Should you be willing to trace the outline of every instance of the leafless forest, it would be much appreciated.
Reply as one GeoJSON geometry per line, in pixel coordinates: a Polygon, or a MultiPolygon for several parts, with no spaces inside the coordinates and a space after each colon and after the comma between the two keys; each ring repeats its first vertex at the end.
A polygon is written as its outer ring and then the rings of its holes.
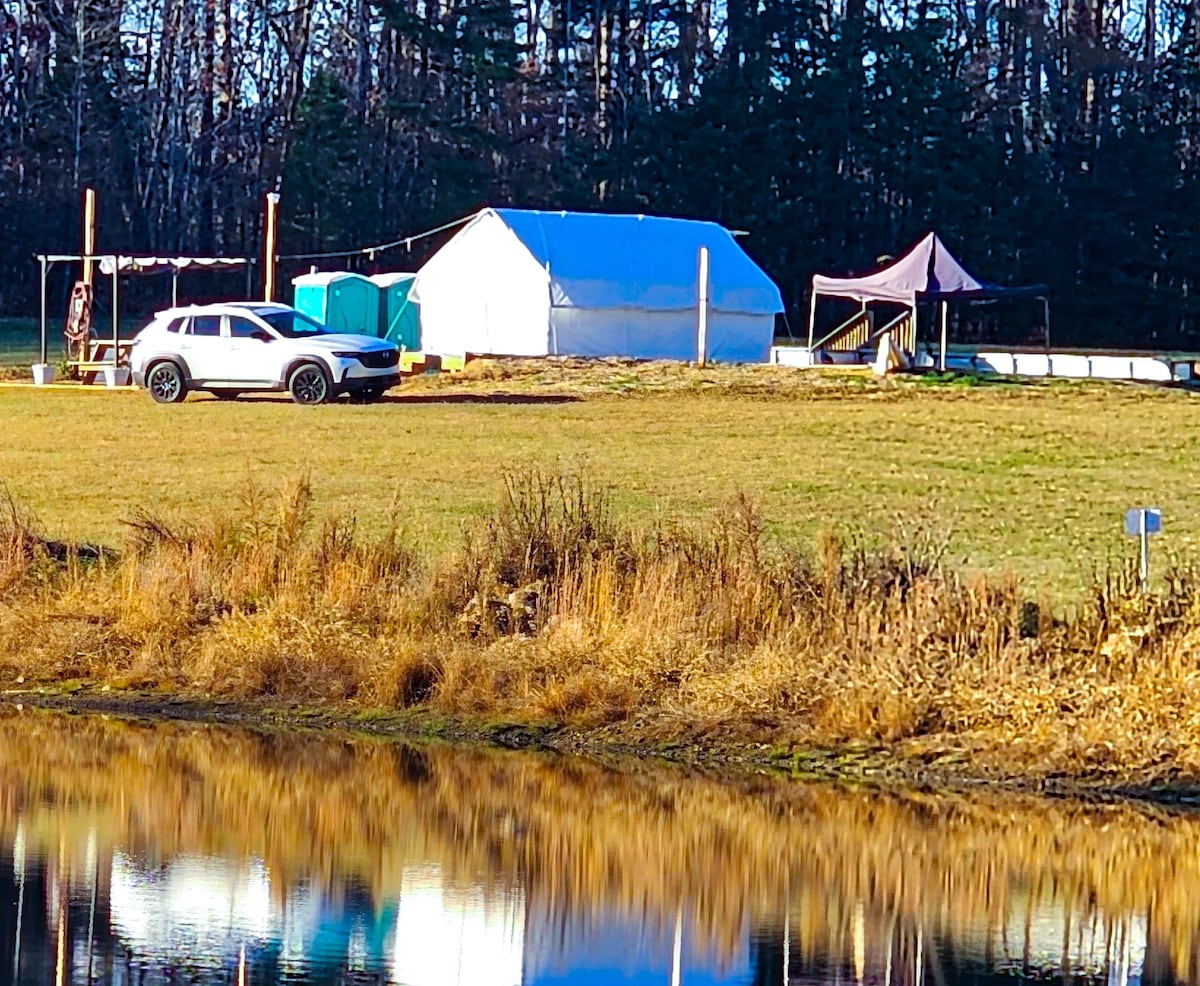
{"type": "MultiPolygon", "coordinates": [[[[861,268],[935,226],[973,269],[993,279],[1049,281],[1054,290],[1057,335],[1066,342],[1198,346],[1196,278],[1200,270],[1200,0],[225,0],[0,0],[0,315],[31,315],[36,305],[35,251],[77,249],[79,188],[92,183],[101,195],[100,246],[107,250],[252,254],[259,250],[262,195],[273,189],[283,193],[282,253],[317,252],[385,240],[447,222],[484,204],[625,210],[714,218],[750,234],[743,242],[781,284],[796,322],[810,271],[861,268]]],[[[398,269],[418,263],[436,239],[374,259],[376,267],[398,269]]]]}

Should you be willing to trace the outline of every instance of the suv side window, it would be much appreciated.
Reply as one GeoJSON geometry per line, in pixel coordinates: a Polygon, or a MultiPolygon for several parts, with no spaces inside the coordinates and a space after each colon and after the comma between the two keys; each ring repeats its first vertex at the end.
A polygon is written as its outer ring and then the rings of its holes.
{"type": "Polygon", "coordinates": [[[194,336],[215,337],[220,337],[220,329],[221,317],[217,315],[201,315],[192,317],[190,327],[190,334],[194,336]]]}
{"type": "Polygon", "coordinates": [[[185,316],[179,316],[169,321],[166,327],[166,331],[172,333],[179,333],[183,331],[185,323],[187,320],[185,316]]]}
{"type": "Polygon", "coordinates": [[[228,316],[229,336],[236,339],[247,339],[254,338],[257,333],[262,333],[263,331],[259,326],[247,318],[238,316],[228,316]]]}

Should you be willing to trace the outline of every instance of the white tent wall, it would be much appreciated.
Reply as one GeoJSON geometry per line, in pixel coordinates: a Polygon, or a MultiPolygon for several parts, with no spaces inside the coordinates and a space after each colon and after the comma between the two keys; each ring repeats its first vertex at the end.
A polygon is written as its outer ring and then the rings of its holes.
{"type": "Polygon", "coordinates": [[[421,309],[422,349],[430,353],[455,354],[615,356],[688,360],[697,359],[700,248],[710,251],[711,290],[708,323],[708,358],[724,361],[766,362],[773,339],[775,313],[783,310],[779,289],[722,226],[709,222],[642,216],[485,209],[470,220],[419,272],[412,292],[421,309]]]}
{"type": "Polygon", "coordinates": [[[550,324],[549,276],[511,229],[488,209],[471,221],[421,268],[410,297],[420,302],[421,348],[430,353],[493,353],[518,356],[544,356],[550,352],[550,324]]]}
{"type": "MultiPolygon", "coordinates": [[[[555,307],[551,312],[552,353],[588,357],[621,357],[649,359],[695,360],[698,355],[697,314],[695,310],[669,311],[647,311],[639,309],[590,309],[555,307]]],[[[774,315],[710,312],[708,323],[707,355],[710,360],[730,362],[764,362],[768,360],[774,332],[774,315]]]]}

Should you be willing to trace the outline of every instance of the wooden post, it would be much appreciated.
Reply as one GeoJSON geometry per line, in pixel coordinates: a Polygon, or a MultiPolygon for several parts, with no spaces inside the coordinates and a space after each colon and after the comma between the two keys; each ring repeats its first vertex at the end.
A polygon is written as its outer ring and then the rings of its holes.
{"type": "Polygon", "coordinates": [[[708,319],[710,299],[709,274],[709,251],[706,246],[702,246],[699,251],[698,296],[698,323],[697,362],[702,367],[707,365],[707,349],[708,319]]]}
{"type": "Polygon", "coordinates": [[[280,198],[279,193],[271,192],[266,194],[265,201],[264,284],[264,301],[269,302],[274,300],[276,273],[277,245],[277,215],[280,198]]]}
{"type": "Polygon", "coordinates": [[[948,329],[948,303],[943,299],[939,304],[940,340],[939,368],[943,373],[946,369],[947,357],[948,329]]]}
{"type": "Polygon", "coordinates": [[[92,257],[95,251],[96,201],[96,194],[94,189],[87,187],[84,191],[82,252],[84,256],[82,267],[82,281],[91,288],[94,281],[93,264],[92,257]]]}

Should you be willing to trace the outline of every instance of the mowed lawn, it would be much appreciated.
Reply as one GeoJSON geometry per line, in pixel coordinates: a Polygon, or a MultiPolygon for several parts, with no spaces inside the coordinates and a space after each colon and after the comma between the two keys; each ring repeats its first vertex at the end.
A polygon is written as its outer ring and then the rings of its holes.
{"type": "Polygon", "coordinates": [[[311,475],[318,513],[353,513],[363,525],[380,526],[396,498],[405,527],[434,553],[455,544],[464,519],[497,502],[504,470],[532,464],[585,470],[612,489],[617,510],[634,517],[691,522],[718,514],[740,490],[755,499],[774,535],[811,537],[823,527],[878,538],[921,523],[953,532],[952,559],[974,569],[1012,569],[1055,597],[1074,595],[1109,558],[1132,555],[1134,545],[1121,534],[1122,512],[1134,503],[1161,506],[1166,530],[1154,545],[1158,555],[1190,556],[1200,544],[1200,395],[1124,385],[975,387],[870,384],[816,397],[687,389],[651,393],[593,394],[569,401],[561,394],[502,395],[498,384],[478,381],[456,387],[408,388],[380,405],[303,408],[275,398],[223,402],[197,396],[178,406],[155,406],[144,393],[36,391],[31,388],[0,388],[0,479],[51,535],[119,543],[123,521],[140,508],[184,518],[238,510],[249,481],[271,492],[291,476],[311,475]]]}

